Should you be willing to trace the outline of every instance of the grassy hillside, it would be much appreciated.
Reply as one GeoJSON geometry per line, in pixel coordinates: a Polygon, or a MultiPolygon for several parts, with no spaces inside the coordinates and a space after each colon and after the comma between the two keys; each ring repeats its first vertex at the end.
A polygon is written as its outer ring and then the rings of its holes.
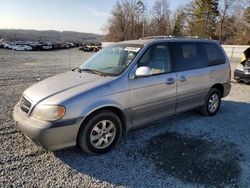
{"type": "Polygon", "coordinates": [[[71,42],[83,42],[88,40],[97,41],[102,41],[104,37],[105,36],[91,33],[86,33],[67,31],[61,31],[63,32],[51,30],[42,31],[34,30],[8,29],[0,29],[0,39],[9,40],[7,41],[22,40],[20,41],[25,40],[35,41],[40,40],[44,41],[71,42]]]}

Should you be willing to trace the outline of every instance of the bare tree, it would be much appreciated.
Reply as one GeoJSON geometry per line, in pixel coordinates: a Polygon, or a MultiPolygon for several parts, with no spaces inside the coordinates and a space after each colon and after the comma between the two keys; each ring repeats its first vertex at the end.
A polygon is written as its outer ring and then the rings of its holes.
{"type": "Polygon", "coordinates": [[[156,0],[152,10],[153,14],[152,25],[155,29],[155,34],[158,35],[167,35],[171,34],[170,17],[170,13],[168,0],[156,0]]]}
{"type": "Polygon", "coordinates": [[[125,35],[125,27],[126,21],[125,14],[123,11],[122,6],[119,1],[118,1],[112,11],[112,16],[109,18],[107,28],[108,33],[106,39],[109,41],[120,41],[125,40],[126,36],[125,35]]]}
{"type": "Polygon", "coordinates": [[[145,18],[145,6],[142,0],[135,1],[133,0],[122,0],[117,2],[112,11],[111,16],[108,21],[106,28],[108,32],[106,39],[107,40],[112,41],[116,41],[129,40],[134,39],[141,38],[144,32],[143,29],[144,29],[143,25],[145,18]]]}
{"type": "Polygon", "coordinates": [[[230,11],[230,10],[232,6],[236,1],[237,0],[222,0],[222,4],[220,8],[219,7],[220,17],[220,26],[219,41],[222,42],[223,38],[224,23],[229,11],[230,11]]]}
{"type": "Polygon", "coordinates": [[[192,0],[185,5],[181,5],[177,11],[172,15],[169,9],[169,0],[156,0],[151,10],[147,10],[143,0],[118,0],[112,11],[112,13],[107,25],[107,40],[112,41],[118,41],[136,39],[146,36],[155,35],[170,35],[171,33],[174,35],[184,35],[205,37],[217,39],[224,43],[231,44],[249,44],[250,23],[249,19],[250,5],[250,0],[192,0]]]}

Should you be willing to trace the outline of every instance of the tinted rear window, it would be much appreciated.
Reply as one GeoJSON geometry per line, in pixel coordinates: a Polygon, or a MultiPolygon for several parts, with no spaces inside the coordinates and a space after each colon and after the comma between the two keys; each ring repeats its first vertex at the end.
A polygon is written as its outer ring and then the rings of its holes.
{"type": "Polygon", "coordinates": [[[218,46],[218,45],[210,43],[203,43],[201,44],[204,50],[205,60],[207,61],[207,65],[210,66],[218,65],[220,64],[224,64],[226,62],[223,52],[221,50],[218,46]]]}
{"type": "Polygon", "coordinates": [[[199,43],[191,42],[177,42],[172,44],[172,50],[174,57],[175,67],[176,71],[184,71],[189,70],[202,68],[207,67],[207,62],[202,58],[202,50],[200,47],[199,43]]]}

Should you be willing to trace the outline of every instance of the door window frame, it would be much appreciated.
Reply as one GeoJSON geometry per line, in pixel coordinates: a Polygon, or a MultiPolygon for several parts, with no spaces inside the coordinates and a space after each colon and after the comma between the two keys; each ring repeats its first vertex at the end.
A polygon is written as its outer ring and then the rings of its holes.
{"type": "Polygon", "coordinates": [[[140,55],[136,61],[131,69],[131,71],[129,73],[129,78],[131,79],[135,79],[146,78],[150,77],[164,74],[169,74],[177,72],[175,71],[175,67],[172,55],[172,51],[171,49],[170,42],[161,42],[163,41],[160,42],[151,44],[146,47],[140,55]],[[146,52],[147,54],[147,52],[152,46],[156,46],[154,45],[163,45],[167,46],[167,47],[169,51],[169,56],[171,71],[169,72],[158,73],[143,77],[136,77],[135,74],[136,70],[140,67],[137,66],[137,64],[141,59],[146,52]]]}
{"type": "Polygon", "coordinates": [[[219,45],[215,43],[203,42],[201,44],[203,52],[207,61],[207,67],[211,67],[225,64],[226,62],[226,58],[223,52],[219,46],[219,45]],[[205,47],[205,45],[211,45],[214,49],[215,47],[215,51],[220,51],[218,52],[217,52],[222,59],[220,60],[223,60],[223,63],[211,64],[211,62],[209,62],[208,54],[207,53],[205,47]]]}

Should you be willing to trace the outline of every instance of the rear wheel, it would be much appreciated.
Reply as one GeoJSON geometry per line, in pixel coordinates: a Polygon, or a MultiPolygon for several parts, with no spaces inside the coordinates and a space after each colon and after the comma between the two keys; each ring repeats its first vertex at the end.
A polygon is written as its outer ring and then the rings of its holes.
{"type": "Polygon", "coordinates": [[[222,94],[221,93],[218,89],[214,88],[212,88],[209,92],[205,100],[204,106],[200,107],[199,111],[202,112],[200,113],[206,116],[211,116],[215,115],[218,111],[221,103],[221,98],[222,94]]]}
{"type": "Polygon", "coordinates": [[[121,136],[122,130],[122,125],[121,121],[117,115],[112,112],[108,110],[104,110],[102,111],[97,113],[91,116],[89,120],[81,126],[78,136],[78,144],[82,151],[89,154],[99,154],[107,152],[113,148],[119,140],[121,136]]]}

